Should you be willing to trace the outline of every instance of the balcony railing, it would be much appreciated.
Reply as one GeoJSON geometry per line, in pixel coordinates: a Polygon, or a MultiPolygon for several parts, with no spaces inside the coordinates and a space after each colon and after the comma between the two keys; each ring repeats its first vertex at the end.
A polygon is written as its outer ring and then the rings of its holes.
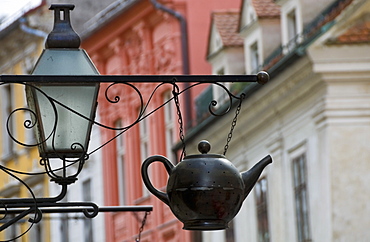
{"type": "Polygon", "coordinates": [[[340,14],[342,10],[350,4],[354,0],[337,0],[320,13],[315,19],[305,26],[302,32],[298,34],[285,45],[280,46],[269,56],[265,60],[261,66],[260,64],[260,69],[268,70],[281,60],[282,60],[284,56],[287,56],[292,53],[307,45],[319,35],[327,30],[332,24],[334,19],[340,14]]]}

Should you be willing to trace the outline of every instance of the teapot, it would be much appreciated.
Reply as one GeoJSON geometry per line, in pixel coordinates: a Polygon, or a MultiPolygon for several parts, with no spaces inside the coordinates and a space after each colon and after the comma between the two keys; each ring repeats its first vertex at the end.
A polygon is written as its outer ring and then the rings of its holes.
{"type": "Polygon", "coordinates": [[[272,157],[268,155],[247,171],[240,173],[235,166],[222,155],[216,154],[206,154],[210,151],[211,147],[208,141],[203,140],[198,144],[198,149],[201,154],[191,155],[185,156],[183,160],[175,166],[164,156],[157,155],[147,158],[143,163],[141,168],[142,178],[144,183],[149,191],[155,196],[169,206],[174,215],[184,224],[183,229],[190,230],[216,230],[228,228],[228,223],[233,219],[240,209],[243,202],[254,186],[265,167],[272,162],[272,157]],[[152,185],[148,173],[148,166],[154,162],[162,162],[169,175],[166,192],[160,191],[152,185]]]}

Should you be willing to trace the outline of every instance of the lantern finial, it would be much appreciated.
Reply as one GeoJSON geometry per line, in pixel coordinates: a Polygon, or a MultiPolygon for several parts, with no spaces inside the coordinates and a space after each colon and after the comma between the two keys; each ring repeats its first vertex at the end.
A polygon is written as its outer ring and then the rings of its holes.
{"type": "Polygon", "coordinates": [[[49,34],[46,41],[45,46],[47,48],[79,48],[81,40],[77,33],[73,29],[71,25],[70,18],[70,11],[73,10],[75,6],[72,4],[52,4],[49,9],[54,11],[54,25],[53,29],[49,34]]]}

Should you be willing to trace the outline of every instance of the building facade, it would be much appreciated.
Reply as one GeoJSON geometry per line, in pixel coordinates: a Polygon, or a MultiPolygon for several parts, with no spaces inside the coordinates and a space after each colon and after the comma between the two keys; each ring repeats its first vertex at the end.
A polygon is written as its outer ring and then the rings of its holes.
{"type": "MultiPolygon", "coordinates": [[[[28,148],[17,144],[10,137],[6,127],[8,118],[10,131],[21,143],[34,144],[36,140],[33,130],[25,129],[24,122],[31,117],[28,112],[16,112],[10,116],[12,111],[18,108],[27,108],[23,85],[10,85],[2,84],[0,88],[2,98],[0,102],[1,110],[0,114],[1,120],[0,160],[3,167],[23,172],[34,173],[40,173],[40,175],[26,175],[13,173],[27,184],[37,198],[57,196],[60,192],[60,186],[50,182],[50,178],[46,175],[44,167],[39,165],[40,158],[37,147],[28,148]]],[[[49,10],[51,1],[41,1],[38,3],[26,5],[13,15],[5,17],[0,25],[0,73],[5,75],[14,74],[20,75],[25,74],[30,74],[45,45],[45,40],[53,25],[53,12],[49,10]]],[[[36,224],[24,235],[13,241],[37,241],[41,242],[56,241],[84,241],[89,242],[105,240],[104,229],[104,215],[100,214],[93,219],[86,218],[83,214],[43,214],[42,220],[36,224]]],[[[63,201],[91,201],[103,206],[103,198],[101,158],[100,152],[95,152],[86,163],[78,181],[69,187],[67,194],[63,201]]],[[[17,180],[2,171],[3,175],[0,184],[0,196],[4,198],[31,197],[31,192],[17,180]]],[[[73,2],[82,6],[77,6],[77,21],[73,21],[74,13],[72,11],[72,21],[76,23],[77,29],[81,28],[82,23],[99,11],[99,7],[108,5],[110,1],[87,1],[81,0],[73,2]],[[82,5],[87,2],[90,9],[88,13],[80,14],[83,10],[82,5]]],[[[19,236],[27,231],[31,224],[25,218],[0,233],[0,240],[5,241],[19,236]]],[[[90,151],[100,146],[100,134],[99,129],[95,127],[92,132],[90,151]]],[[[6,215],[1,222],[9,219],[11,215],[6,215]]],[[[66,1],[54,1],[52,3],[64,2],[66,1]]]]}
{"type": "MultiPolygon", "coordinates": [[[[273,164],[267,167],[238,214],[234,220],[234,241],[367,241],[370,235],[368,228],[370,224],[367,200],[370,190],[366,188],[369,181],[369,165],[370,150],[367,144],[370,139],[369,105],[370,101],[369,15],[370,1],[335,0],[331,1],[282,0],[272,1],[263,1],[245,0],[242,5],[238,33],[244,38],[245,68],[246,73],[255,73],[255,68],[269,72],[272,80],[263,86],[253,85],[244,88],[247,97],[243,104],[226,157],[242,171],[246,170],[267,154],[273,157],[273,164]]],[[[235,114],[233,110],[219,120],[205,119],[209,124],[188,139],[187,147],[195,147],[198,139],[208,139],[213,146],[212,153],[222,153],[231,122],[235,114]],[[224,129],[224,139],[220,138],[224,129]]],[[[221,242],[228,241],[223,235],[225,231],[203,232],[203,241],[221,242]]]]}
{"type": "MultiPolygon", "coordinates": [[[[0,43],[1,47],[0,54],[0,74],[29,74],[32,70],[33,66],[41,52],[43,47],[43,41],[46,36],[45,27],[39,24],[40,20],[45,18],[46,9],[42,3],[40,6],[27,6],[9,20],[5,19],[0,26],[0,43]]],[[[7,120],[9,130],[13,136],[21,142],[27,144],[31,144],[35,143],[35,137],[31,131],[26,129],[23,123],[25,120],[30,119],[30,114],[26,112],[16,112],[11,115],[12,111],[18,108],[27,108],[23,85],[0,84],[1,99],[0,104],[1,109],[0,116],[1,117],[0,162],[3,167],[23,172],[38,173],[44,171],[39,164],[38,150],[36,147],[30,148],[16,144],[10,137],[7,127],[7,120]]],[[[30,191],[17,180],[2,170],[0,185],[0,196],[5,198],[20,197],[31,197],[30,191]]],[[[37,197],[45,197],[49,196],[49,180],[46,175],[30,176],[14,173],[10,172],[24,181],[37,197]]],[[[32,226],[33,228],[24,237],[21,241],[50,241],[50,224],[48,220],[45,220],[32,226]]],[[[23,219],[8,228],[0,233],[0,240],[8,240],[17,237],[26,231],[32,225],[23,219]]],[[[6,215],[3,221],[11,218],[11,215],[6,215]]]]}
{"type": "MultiPolygon", "coordinates": [[[[206,61],[207,30],[209,26],[211,11],[217,9],[238,8],[241,1],[227,1],[215,0],[206,2],[202,1],[129,1],[118,1],[89,22],[83,35],[83,48],[86,49],[102,74],[205,74],[211,74],[211,67],[206,61]],[[186,41],[188,48],[188,63],[184,63],[182,41],[186,41]],[[187,26],[186,33],[180,26],[181,19],[186,20],[187,26]],[[183,67],[188,64],[188,68],[183,67]]],[[[102,86],[101,90],[107,90],[106,94],[102,92],[99,99],[101,122],[111,127],[116,127],[118,131],[103,129],[102,138],[104,143],[118,134],[118,137],[103,149],[105,205],[153,205],[153,210],[147,218],[144,230],[140,235],[142,241],[200,241],[196,233],[182,230],[182,225],[172,214],[167,206],[149,193],[142,183],[140,172],[141,163],[150,155],[159,154],[169,157],[173,163],[179,162],[171,149],[178,141],[178,118],[173,101],[151,115],[151,112],[165,102],[172,98],[172,85],[168,84],[160,87],[150,101],[149,98],[156,84],[135,85],[140,91],[146,108],[142,111],[140,97],[129,85],[102,86]],[[150,115],[121,135],[118,128],[130,126],[139,115],[150,115]],[[107,99],[114,101],[118,103],[109,103],[107,99]]],[[[106,240],[110,242],[117,241],[130,241],[138,237],[144,213],[114,213],[106,215],[106,240]]],[[[158,189],[164,189],[167,179],[167,171],[161,166],[154,163],[150,170],[153,183],[158,189]]],[[[188,99],[180,96],[180,106],[185,109],[184,102],[195,98],[207,85],[202,85],[192,89],[188,99]]],[[[194,122],[196,114],[195,107],[191,107],[184,117],[185,126],[190,127],[194,122]]]]}

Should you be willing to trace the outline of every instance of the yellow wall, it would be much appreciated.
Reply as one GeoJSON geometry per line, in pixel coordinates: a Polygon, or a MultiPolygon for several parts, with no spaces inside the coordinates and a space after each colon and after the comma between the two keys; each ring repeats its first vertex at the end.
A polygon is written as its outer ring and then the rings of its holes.
{"type": "MultiPolygon", "coordinates": [[[[8,168],[24,172],[43,172],[44,168],[40,166],[39,161],[40,160],[37,147],[30,148],[15,144],[12,157],[6,160],[1,160],[0,164],[8,168]]],[[[0,176],[0,193],[4,194],[3,192],[11,187],[16,187],[19,189],[15,189],[16,193],[10,194],[9,197],[32,197],[29,191],[26,187],[4,172],[0,176]]],[[[26,135],[24,125],[24,121],[28,118],[22,110],[13,117],[15,117],[13,125],[16,134],[16,138],[21,142],[26,142],[26,135]]],[[[25,100],[24,85],[18,84],[12,85],[12,109],[23,108],[25,107],[25,100]]],[[[36,183],[29,184],[31,188],[40,183],[42,187],[42,195],[37,194],[36,197],[49,197],[49,177],[41,174],[39,179],[35,179],[36,183]]],[[[7,70],[1,70],[2,73],[11,74],[26,74],[24,68],[24,57],[7,70]]],[[[50,241],[50,225],[49,221],[44,219],[42,222],[43,237],[45,242],[50,241]]],[[[36,61],[43,48],[43,40],[39,38],[38,47],[30,54],[36,61]]],[[[31,224],[27,222],[21,224],[17,234],[22,233],[28,229],[31,224]]],[[[24,181],[28,183],[32,176],[27,176],[27,175],[12,173],[24,181]]],[[[28,233],[20,239],[23,242],[33,242],[28,233]]],[[[8,232],[4,231],[0,233],[0,240],[9,239],[4,237],[8,232]]],[[[2,154],[3,141],[1,139],[0,144],[0,157],[3,157],[2,154]]],[[[0,98],[0,106],[2,102],[0,98]]],[[[0,125],[7,125],[3,123],[0,125]]],[[[47,214],[42,217],[45,218],[47,214]]]]}

